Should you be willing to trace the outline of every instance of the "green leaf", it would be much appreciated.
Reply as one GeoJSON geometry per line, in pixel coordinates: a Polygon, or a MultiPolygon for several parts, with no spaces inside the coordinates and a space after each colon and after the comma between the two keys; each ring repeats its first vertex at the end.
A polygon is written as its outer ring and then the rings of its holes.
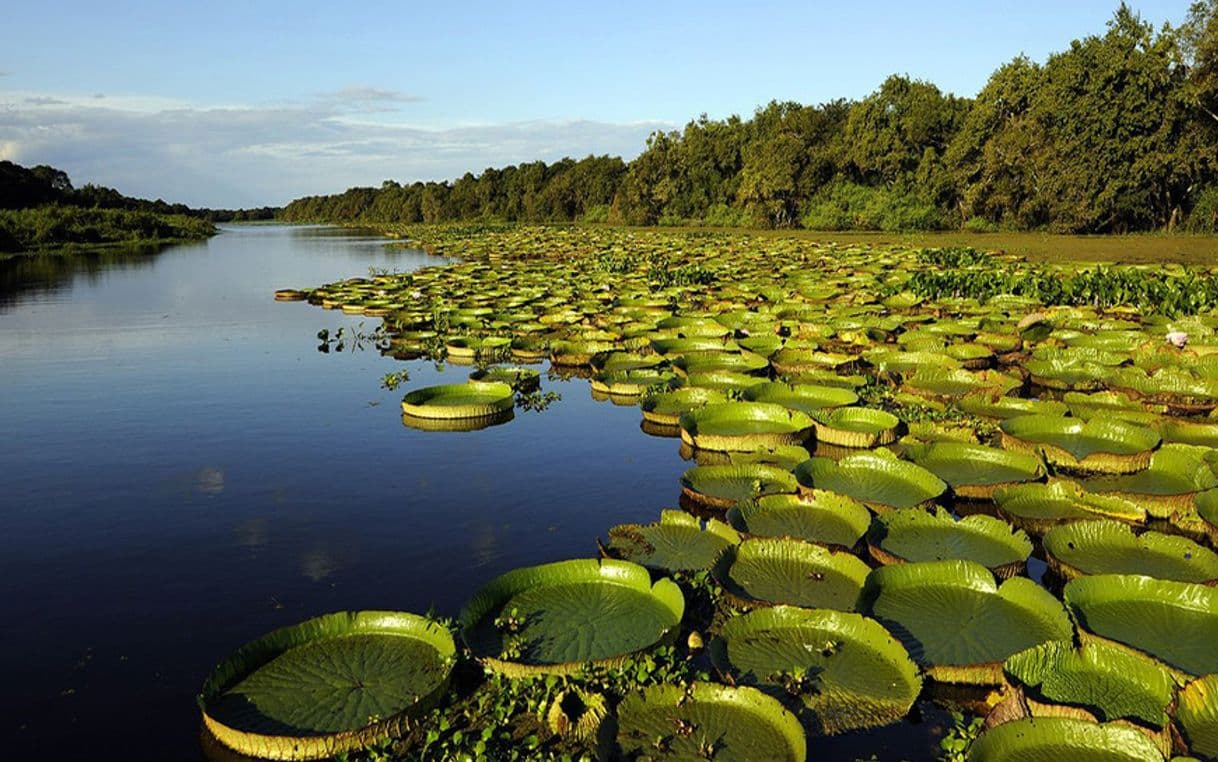
{"type": "Polygon", "coordinates": [[[687,760],[705,759],[736,760],[762,759],[778,761],[801,762],[806,758],[805,734],[798,720],[776,700],[753,688],[697,683],[687,688],[673,685],[657,685],[626,695],[618,709],[618,743],[626,758],[678,759],[687,760]]]}
{"type": "Polygon", "coordinates": [[[779,698],[792,695],[802,702],[807,713],[805,718],[818,733],[831,734],[894,723],[906,715],[921,689],[921,679],[906,650],[878,623],[861,615],[824,609],[810,610],[786,606],[760,609],[729,619],[710,649],[717,668],[740,682],[763,686],[779,698]]]}

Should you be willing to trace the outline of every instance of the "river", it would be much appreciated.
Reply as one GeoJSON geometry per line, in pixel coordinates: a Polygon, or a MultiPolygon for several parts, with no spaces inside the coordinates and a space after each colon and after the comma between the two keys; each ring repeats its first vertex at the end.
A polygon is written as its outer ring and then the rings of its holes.
{"type": "Polygon", "coordinates": [[[94,255],[0,265],[0,517],[0,600],[4,613],[1,707],[8,753],[75,758],[198,758],[196,693],[210,668],[233,649],[269,630],[333,610],[380,608],[455,615],[478,586],[513,567],[596,554],[595,538],[616,522],[655,520],[662,505],[676,506],[682,465],[675,442],[641,435],[638,410],[592,401],[586,381],[542,380],[563,398],[543,412],[519,411],[509,424],[471,433],[421,432],[402,426],[399,403],[406,387],[466,379],[469,368],[394,361],[372,350],[319,353],[317,331],[376,326],[379,321],[272,299],[274,290],[367,275],[370,268],[404,271],[445,262],[420,251],[387,248],[383,239],[333,228],[232,225],[207,242],[173,247],[154,254],[94,255]],[[380,387],[385,373],[406,369],[412,379],[394,392],[380,387]]]}

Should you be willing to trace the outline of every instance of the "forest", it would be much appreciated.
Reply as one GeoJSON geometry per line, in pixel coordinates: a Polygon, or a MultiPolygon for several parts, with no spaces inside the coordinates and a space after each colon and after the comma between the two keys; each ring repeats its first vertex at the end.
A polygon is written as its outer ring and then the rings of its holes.
{"type": "Polygon", "coordinates": [[[247,210],[194,209],[182,204],[171,204],[159,199],[153,201],[126,196],[114,189],[90,184],[76,189],[65,171],[46,165],[27,168],[10,161],[0,161],[0,252],[16,252],[47,249],[72,244],[94,244],[182,240],[203,238],[215,233],[214,222],[272,219],[279,210],[273,207],[247,210]]]}
{"type": "Polygon", "coordinates": [[[530,162],[467,174],[454,181],[401,183],[388,179],[379,187],[356,187],[339,194],[295,199],[280,214],[285,221],[397,223],[464,221],[539,222],[602,222],[631,225],[690,225],[841,230],[1034,230],[1078,234],[1148,231],[1214,232],[1218,227],[1218,0],[1196,2],[1183,22],[1156,29],[1122,2],[1102,32],[1077,41],[1040,64],[1022,55],[997,68],[975,98],[957,97],[930,83],[895,73],[861,101],[839,100],[813,105],[775,101],[757,109],[751,118],[694,119],[678,131],[652,133],[642,153],[629,162],[608,156],[530,162]]]}

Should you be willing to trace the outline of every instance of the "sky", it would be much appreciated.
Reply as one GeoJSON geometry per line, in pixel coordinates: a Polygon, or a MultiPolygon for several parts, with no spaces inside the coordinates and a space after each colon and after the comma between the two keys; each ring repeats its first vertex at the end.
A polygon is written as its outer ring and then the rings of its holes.
{"type": "MultiPolygon", "coordinates": [[[[46,1],[10,3],[0,30],[0,157],[26,165],[47,164],[66,170],[77,186],[96,182],[132,195],[213,207],[279,205],[297,197],[383,182],[452,179],[493,166],[602,153],[634,158],[652,131],[676,129],[703,113],[715,119],[748,114],[773,99],[813,103],[866,96],[893,72],[930,81],[955,95],[974,96],[997,66],[1022,53],[1039,62],[1079,37],[1102,33],[1119,0],[792,2],[620,0],[614,3],[515,1],[319,3],[308,0],[187,3],[46,1]]],[[[1183,20],[1191,0],[1131,0],[1130,5],[1155,25],[1183,20]]]]}

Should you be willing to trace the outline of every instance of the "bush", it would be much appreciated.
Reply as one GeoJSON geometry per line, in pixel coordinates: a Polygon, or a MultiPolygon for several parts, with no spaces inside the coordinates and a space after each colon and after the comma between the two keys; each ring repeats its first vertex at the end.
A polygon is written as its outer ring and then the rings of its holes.
{"type": "Polygon", "coordinates": [[[1183,227],[1190,232],[1203,232],[1207,233],[1218,232],[1218,187],[1210,186],[1201,190],[1191,212],[1186,219],[1183,227]]]}
{"type": "Polygon", "coordinates": [[[721,202],[708,207],[703,219],[703,225],[710,227],[749,227],[752,223],[750,216],[743,210],[733,208],[721,202]]]}
{"type": "Polygon", "coordinates": [[[580,219],[581,222],[588,223],[605,223],[609,221],[610,211],[610,207],[608,204],[592,205],[586,209],[580,219]]]}
{"type": "Polygon", "coordinates": [[[915,230],[936,230],[945,228],[945,219],[942,211],[912,188],[898,186],[893,188],[864,186],[853,182],[837,181],[821,189],[806,206],[800,221],[803,227],[815,230],[873,230],[892,231],[915,230]]]}
{"type": "Polygon", "coordinates": [[[963,229],[969,232],[978,233],[991,233],[999,231],[999,224],[982,217],[971,217],[963,223],[963,229]]]}
{"type": "Polygon", "coordinates": [[[200,218],[116,209],[85,209],[69,206],[44,206],[30,209],[0,211],[0,249],[10,251],[55,247],[71,244],[87,244],[194,239],[207,237],[215,232],[213,224],[200,218]]]}

